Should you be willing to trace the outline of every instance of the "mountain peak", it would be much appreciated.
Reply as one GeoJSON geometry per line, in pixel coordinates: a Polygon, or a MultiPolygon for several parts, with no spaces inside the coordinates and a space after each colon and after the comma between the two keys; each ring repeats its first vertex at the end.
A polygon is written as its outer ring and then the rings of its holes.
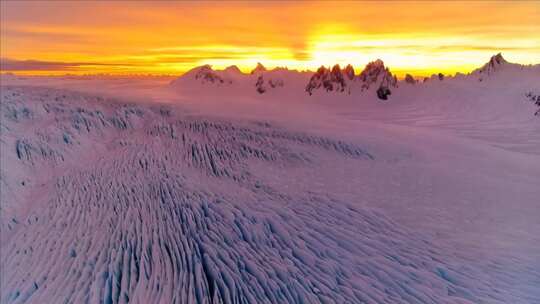
{"type": "Polygon", "coordinates": [[[332,73],[339,73],[341,72],[341,68],[339,64],[335,64],[332,68],[332,73]]]}
{"type": "Polygon", "coordinates": [[[404,79],[406,83],[413,84],[414,84],[418,81],[410,74],[406,74],[405,79],[404,79]]]}
{"type": "Polygon", "coordinates": [[[224,72],[236,74],[240,74],[242,73],[239,68],[235,65],[230,65],[232,66],[229,66],[223,70],[224,72]]]}
{"type": "Polygon", "coordinates": [[[383,61],[379,59],[375,60],[375,61],[368,63],[358,77],[362,82],[362,90],[368,90],[371,88],[376,88],[377,97],[382,100],[387,100],[389,95],[391,95],[390,87],[397,87],[397,77],[391,73],[389,69],[385,66],[383,61]]]}
{"type": "Polygon", "coordinates": [[[195,80],[195,81],[203,84],[207,83],[216,84],[222,84],[226,82],[225,79],[218,75],[218,72],[213,70],[211,65],[204,65],[193,68],[177,79],[171,82],[172,85],[177,85],[185,81],[190,81],[195,80]]]}
{"type": "Polygon", "coordinates": [[[493,65],[498,65],[506,63],[508,63],[504,58],[501,53],[499,53],[497,54],[492,56],[490,59],[489,63],[493,65]]]}
{"type": "Polygon", "coordinates": [[[363,71],[362,71],[359,76],[363,82],[368,81],[373,77],[377,78],[378,76],[387,72],[389,73],[389,71],[385,66],[383,61],[379,59],[375,61],[369,62],[365,67],[363,71]]]}
{"type": "Polygon", "coordinates": [[[397,80],[396,78],[384,64],[382,60],[378,59],[368,63],[360,74],[359,76],[360,80],[364,82],[364,88],[368,89],[371,84],[375,83],[387,86],[396,86],[397,80]]]}
{"type": "Polygon", "coordinates": [[[343,73],[349,80],[353,80],[353,79],[355,76],[355,72],[353,67],[351,67],[353,66],[349,64],[343,69],[343,73]]]}
{"type": "Polygon", "coordinates": [[[340,66],[337,64],[330,69],[324,66],[319,67],[317,71],[313,75],[310,80],[305,90],[311,95],[315,89],[324,88],[328,92],[334,91],[339,92],[344,92],[347,85],[342,71],[340,66]]]}
{"type": "Polygon", "coordinates": [[[378,59],[367,64],[363,71],[356,77],[354,69],[350,64],[343,69],[337,64],[330,68],[323,66],[319,67],[310,80],[305,90],[311,95],[314,90],[322,88],[328,92],[351,92],[351,88],[357,83],[361,85],[362,92],[371,88],[375,88],[380,99],[387,99],[391,93],[390,88],[397,87],[397,79],[384,64],[382,60],[378,59]]]}
{"type": "Polygon", "coordinates": [[[266,69],[259,61],[256,66],[251,72],[251,74],[254,74],[264,72],[268,70],[266,69]]]}
{"type": "Polygon", "coordinates": [[[199,66],[193,68],[184,74],[197,73],[201,71],[213,71],[212,66],[208,64],[203,65],[199,66]]]}
{"type": "Polygon", "coordinates": [[[384,68],[384,63],[381,59],[377,59],[374,61],[370,63],[374,66],[380,66],[384,68]]]}
{"type": "MultiPolygon", "coordinates": [[[[485,74],[489,76],[491,74],[498,70],[502,67],[508,64],[509,64],[509,62],[505,60],[501,53],[492,56],[489,61],[480,68],[475,71],[479,73],[480,74],[485,74]]],[[[482,79],[483,78],[478,79],[481,81],[482,79]]]]}

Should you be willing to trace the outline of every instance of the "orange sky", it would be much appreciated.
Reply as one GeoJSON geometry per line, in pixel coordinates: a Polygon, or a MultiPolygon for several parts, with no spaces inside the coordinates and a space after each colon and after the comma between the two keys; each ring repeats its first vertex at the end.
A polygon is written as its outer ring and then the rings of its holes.
{"type": "Polygon", "coordinates": [[[510,61],[527,64],[540,62],[540,2],[531,1],[519,2],[409,2],[305,2],[142,2],[62,1],[39,2],[1,1],[1,46],[2,70],[28,74],[101,73],[134,73],[179,74],[195,66],[208,63],[219,69],[234,64],[248,72],[259,61],[268,67],[283,66],[299,69],[315,69],[321,65],[352,63],[359,70],[368,62],[380,58],[398,75],[408,72],[418,75],[428,75],[436,72],[453,73],[458,71],[467,72],[487,61],[491,55],[500,52],[510,61]]]}

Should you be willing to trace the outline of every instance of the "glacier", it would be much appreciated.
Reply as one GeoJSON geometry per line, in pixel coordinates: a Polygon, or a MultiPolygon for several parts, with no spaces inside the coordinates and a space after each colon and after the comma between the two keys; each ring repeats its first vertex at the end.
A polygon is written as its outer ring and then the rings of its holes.
{"type": "Polygon", "coordinates": [[[306,94],[302,82],[310,76],[294,72],[289,82],[286,70],[274,71],[284,85],[260,95],[251,83],[267,70],[262,69],[235,87],[191,87],[188,95],[165,79],[91,79],[38,77],[3,79],[1,89],[1,197],[0,303],[540,303],[540,243],[539,232],[540,124],[529,96],[538,93],[539,69],[509,66],[490,68],[489,78],[478,73],[412,84],[399,82],[388,101],[380,102],[374,94],[306,94]]]}

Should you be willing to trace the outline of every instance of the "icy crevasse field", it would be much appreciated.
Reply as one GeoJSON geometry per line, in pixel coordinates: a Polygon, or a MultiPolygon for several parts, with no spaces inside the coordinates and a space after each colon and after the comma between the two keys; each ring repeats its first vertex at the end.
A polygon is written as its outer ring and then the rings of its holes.
{"type": "Polygon", "coordinates": [[[540,161],[540,119],[533,115],[538,108],[524,95],[531,90],[538,94],[540,79],[538,69],[520,73],[520,81],[515,81],[517,71],[511,70],[481,82],[465,77],[413,85],[401,84],[388,102],[380,102],[369,94],[344,96],[334,94],[294,95],[285,87],[258,97],[230,90],[183,95],[161,82],[137,80],[127,83],[116,80],[14,79],[2,81],[1,138],[1,303],[540,303],[540,161]]]}

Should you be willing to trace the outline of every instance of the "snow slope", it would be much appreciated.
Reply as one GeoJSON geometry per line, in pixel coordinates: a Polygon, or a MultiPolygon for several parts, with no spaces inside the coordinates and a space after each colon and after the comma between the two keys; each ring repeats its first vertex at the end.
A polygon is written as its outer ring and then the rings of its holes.
{"type": "MultiPolygon", "coordinates": [[[[387,103],[370,94],[306,94],[300,83],[259,94],[250,83],[250,94],[240,88],[207,90],[204,86],[190,92],[153,80],[121,85],[113,80],[34,79],[1,81],[1,198],[0,303],[477,303],[540,303],[540,246],[539,231],[540,134],[537,107],[526,94],[540,83],[537,67],[504,66],[481,81],[473,74],[422,83],[400,83],[387,103]]],[[[261,69],[247,77],[253,80],[267,72],[261,69]]]]}

